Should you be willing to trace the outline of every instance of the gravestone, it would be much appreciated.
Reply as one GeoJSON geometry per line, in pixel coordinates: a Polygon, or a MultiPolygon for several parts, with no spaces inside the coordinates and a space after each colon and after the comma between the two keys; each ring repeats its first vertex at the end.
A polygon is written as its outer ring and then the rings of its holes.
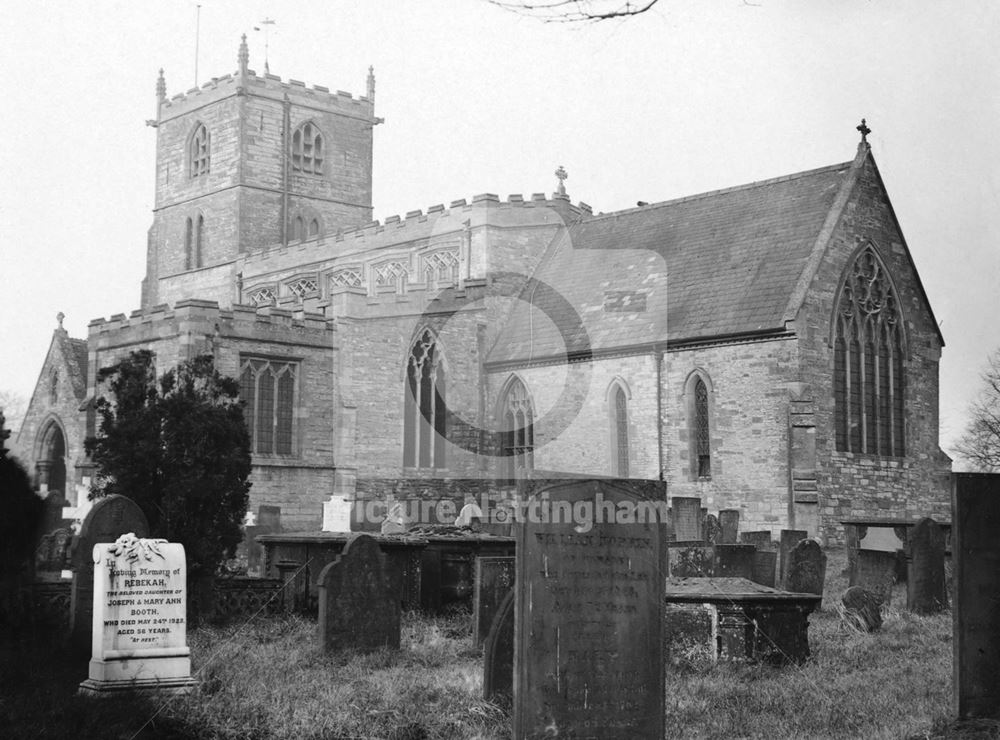
{"type": "Polygon", "coordinates": [[[756,549],[753,545],[729,544],[715,545],[715,577],[738,577],[753,580],[754,570],[754,557],[756,549]]]}
{"type": "Polygon", "coordinates": [[[776,581],[777,552],[772,550],[762,550],[756,549],[753,555],[753,575],[751,580],[761,585],[774,588],[776,581]]]}
{"type": "Polygon", "coordinates": [[[710,546],[705,546],[700,543],[672,543],[667,551],[668,575],[672,577],[711,577],[715,575],[715,561],[714,548],[710,546]]]}
{"type": "Polygon", "coordinates": [[[663,738],[664,732],[663,620],[665,575],[663,571],[665,526],[661,517],[640,516],[638,512],[662,508],[663,482],[624,480],[576,480],[552,484],[538,483],[527,503],[548,502],[553,513],[571,507],[575,513],[610,508],[612,515],[597,516],[592,526],[578,517],[530,517],[518,527],[516,585],[514,725],[514,740],[539,737],[616,738],[663,738]]]}
{"type": "Polygon", "coordinates": [[[725,544],[736,544],[738,541],[740,513],[739,509],[727,509],[719,511],[719,521],[722,531],[722,537],[721,542],[725,544]]]}
{"type": "Polygon", "coordinates": [[[895,578],[897,555],[892,552],[858,549],[856,553],[849,581],[850,585],[861,587],[877,596],[883,604],[887,605],[891,603],[892,590],[895,578]]]}
{"type": "Polygon", "coordinates": [[[933,519],[923,518],[910,530],[907,544],[908,570],[907,585],[907,608],[917,614],[930,614],[948,607],[944,560],[944,538],[940,528],[933,519]]]}
{"type": "Polygon", "coordinates": [[[70,621],[70,640],[73,651],[80,655],[86,655],[91,649],[93,640],[94,588],[94,574],[93,547],[99,543],[114,543],[122,534],[133,533],[139,538],[147,538],[149,533],[148,523],[138,504],[125,496],[111,495],[97,501],[88,513],[74,542],[71,559],[73,574],[70,621]]]}
{"type": "Polygon", "coordinates": [[[475,563],[475,571],[473,601],[473,643],[478,646],[486,639],[488,631],[501,604],[513,587],[515,571],[515,557],[508,556],[498,557],[477,557],[475,563]]]}
{"type": "Polygon", "coordinates": [[[673,497],[671,501],[672,509],[674,537],[676,541],[681,542],[703,541],[703,534],[701,530],[702,515],[701,510],[701,499],[697,497],[673,497]]]}
{"type": "Polygon", "coordinates": [[[820,546],[815,540],[807,539],[798,542],[789,552],[788,563],[783,589],[790,592],[815,594],[822,596],[825,578],[826,563],[827,559],[820,546]]]}
{"type": "Polygon", "coordinates": [[[722,541],[722,529],[718,518],[712,514],[707,514],[703,523],[703,530],[706,544],[715,544],[722,541]]]}
{"type": "Polygon", "coordinates": [[[398,594],[392,588],[385,564],[385,558],[376,540],[368,534],[357,534],[349,538],[340,555],[324,567],[319,576],[319,624],[320,640],[324,650],[329,651],[348,649],[370,651],[383,647],[398,649],[400,644],[400,604],[398,594]]]}
{"type": "Polygon", "coordinates": [[[112,543],[102,543],[92,546],[91,559],[94,566],[93,595],[92,649],[88,679],[80,684],[79,693],[92,696],[104,696],[135,691],[181,693],[189,692],[196,683],[191,676],[190,652],[186,642],[186,561],[183,545],[162,540],[143,539],[129,532],[112,543]]]}
{"type": "Polygon", "coordinates": [[[256,577],[262,576],[265,568],[264,557],[265,553],[263,545],[257,542],[256,537],[262,535],[281,533],[281,506],[261,505],[258,509],[258,513],[255,524],[245,526],[244,544],[246,549],[248,575],[256,577]]]}
{"type": "Polygon", "coordinates": [[[758,550],[774,550],[774,544],[771,538],[771,534],[769,530],[760,530],[756,531],[744,532],[740,533],[740,542],[744,544],[752,544],[756,546],[758,550]]]}
{"type": "Polygon", "coordinates": [[[955,711],[959,719],[1000,717],[1000,627],[1000,542],[1000,475],[962,473],[953,475],[952,508],[952,555],[954,566],[954,607],[953,611],[954,639],[953,683],[955,711]]]}
{"type": "Polygon", "coordinates": [[[844,608],[843,617],[846,622],[864,632],[874,632],[879,630],[882,624],[881,607],[882,602],[877,595],[859,586],[850,586],[841,597],[844,608]]]}
{"type": "Polygon", "coordinates": [[[778,583],[784,583],[785,576],[787,571],[788,555],[792,548],[799,542],[807,538],[809,533],[804,530],[781,530],[778,549],[778,583]]]}
{"type": "Polygon", "coordinates": [[[505,697],[509,698],[513,696],[514,654],[514,617],[515,595],[512,588],[504,598],[495,615],[485,640],[484,651],[484,666],[483,695],[486,700],[495,700],[505,697]]]}

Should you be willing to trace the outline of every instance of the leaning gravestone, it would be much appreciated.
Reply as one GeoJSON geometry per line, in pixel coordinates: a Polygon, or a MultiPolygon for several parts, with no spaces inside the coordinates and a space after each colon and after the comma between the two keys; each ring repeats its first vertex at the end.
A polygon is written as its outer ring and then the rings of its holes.
{"type": "Polygon", "coordinates": [[[945,575],[944,558],[944,538],[940,528],[933,519],[923,518],[910,531],[906,547],[908,559],[907,580],[907,608],[917,614],[927,614],[939,611],[947,607],[948,603],[945,575]]]}
{"type": "Polygon", "coordinates": [[[874,632],[879,630],[882,624],[881,607],[882,602],[877,595],[859,586],[850,586],[842,597],[842,603],[844,607],[843,618],[849,624],[864,632],[874,632]]]}
{"type": "Polygon", "coordinates": [[[719,521],[722,532],[722,537],[720,541],[725,544],[734,544],[738,542],[740,511],[737,509],[727,509],[719,511],[719,521]]]}
{"type": "Polygon", "coordinates": [[[186,642],[186,561],[183,545],[160,540],[139,538],[129,532],[112,543],[95,544],[92,549],[92,561],[94,565],[93,599],[92,650],[88,679],[80,684],[79,693],[92,696],[105,696],[136,691],[183,693],[191,690],[195,683],[191,676],[190,652],[186,642]]]}
{"type": "Polygon", "coordinates": [[[515,557],[509,556],[499,557],[476,557],[473,600],[473,643],[479,646],[485,639],[495,616],[501,604],[514,585],[515,557]]]}
{"type": "Polygon", "coordinates": [[[801,530],[781,530],[778,551],[778,582],[783,583],[786,575],[789,555],[790,551],[794,548],[797,543],[808,538],[808,532],[801,530]]]}
{"type": "Polygon", "coordinates": [[[808,539],[799,541],[789,553],[788,562],[783,589],[790,592],[816,594],[822,596],[823,592],[827,557],[823,552],[819,544],[815,540],[808,539]]]}
{"type": "Polygon", "coordinates": [[[400,604],[398,594],[392,589],[385,564],[385,558],[376,540],[368,534],[358,534],[349,538],[341,554],[323,568],[319,576],[319,625],[320,639],[324,650],[331,651],[351,648],[363,651],[370,651],[383,647],[400,648],[400,604]]]}
{"type": "Polygon", "coordinates": [[[856,553],[850,576],[850,585],[860,587],[876,595],[884,605],[891,604],[892,589],[895,579],[897,555],[893,552],[859,549],[856,553]]]}
{"type": "Polygon", "coordinates": [[[547,485],[538,481],[528,503],[538,501],[556,513],[569,510],[601,512],[592,524],[564,516],[532,517],[519,526],[517,545],[514,711],[514,740],[542,737],[609,738],[663,738],[664,730],[663,620],[665,575],[663,571],[665,527],[661,517],[639,517],[637,511],[662,508],[663,483],[619,480],[577,480],[547,485]]]}
{"type": "Polygon", "coordinates": [[[513,694],[514,628],[514,606],[515,596],[514,591],[510,589],[499,607],[486,637],[484,649],[484,668],[483,695],[485,700],[494,700],[504,696],[510,698],[513,694]]]}
{"type": "Polygon", "coordinates": [[[94,603],[94,562],[92,556],[94,546],[99,543],[112,543],[125,533],[133,533],[139,538],[148,538],[149,530],[146,518],[139,506],[132,500],[124,496],[111,495],[97,501],[86,516],[73,545],[72,564],[73,576],[71,596],[70,639],[73,650],[80,655],[86,655],[91,648],[92,642],[94,603]]]}
{"type": "Polygon", "coordinates": [[[1000,475],[960,473],[953,476],[952,525],[952,555],[954,563],[954,664],[953,681],[955,710],[959,719],[1000,717],[1000,628],[1000,535],[1000,475]]]}
{"type": "Polygon", "coordinates": [[[697,497],[673,497],[671,501],[672,505],[672,521],[675,540],[681,542],[703,541],[704,538],[701,525],[702,518],[701,511],[701,499],[697,497]]]}
{"type": "Polygon", "coordinates": [[[715,545],[715,577],[737,577],[753,580],[754,570],[754,556],[756,549],[753,545],[729,544],[715,545]]]}

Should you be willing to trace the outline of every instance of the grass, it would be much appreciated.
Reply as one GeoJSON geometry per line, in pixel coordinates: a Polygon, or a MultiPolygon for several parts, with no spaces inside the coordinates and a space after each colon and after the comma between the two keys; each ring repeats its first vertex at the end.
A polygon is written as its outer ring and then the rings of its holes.
{"type": "MultiPolygon", "coordinates": [[[[76,686],[86,675],[85,661],[74,661],[41,629],[0,643],[0,736],[15,738],[140,738],[147,740],[291,738],[417,740],[443,738],[497,740],[510,737],[510,709],[481,700],[482,657],[472,645],[468,615],[436,618],[405,616],[400,652],[324,655],[317,646],[315,621],[293,617],[261,619],[248,626],[204,627],[188,635],[200,688],[190,695],[170,700],[133,700],[89,701],[75,696],[76,686]]],[[[881,739],[1000,738],[996,723],[951,723],[951,614],[918,617],[899,609],[906,596],[898,586],[880,633],[868,635],[841,623],[836,606],[845,587],[843,552],[830,552],[825,610],[810,617],[811,658],[800,667],[712,664],[704,650],[692,649],[667,669],[666,720],[669,738],[850,738],[881,739]]]]}

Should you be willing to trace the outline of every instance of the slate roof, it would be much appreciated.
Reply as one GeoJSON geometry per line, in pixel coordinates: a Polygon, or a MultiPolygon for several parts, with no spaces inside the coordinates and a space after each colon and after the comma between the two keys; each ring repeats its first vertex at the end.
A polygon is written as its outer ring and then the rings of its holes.
{"type": "MultiPolygon", "coordinates": [[[[552,286],[582,316],[593,351],[609,350],[639,343],[692,341],[717,337],[784,330],[785,313],[834,203],[852,169],[852,161],[802,173],[604,215],[569,226],[564,238],[555,244],[534,275],[537,279],[552,286]],[[619,306],[615,293],[645,293],[645,311],[619,306]]],[[[572,327],[572,312],[557,300],[533,304],[550,314],[555,322],[541,321],[525,302],[531,302],[530,287],[521,296],[490,354],[490,363],[522,361],[563,354],[564,348],[556,322],[572,327]]],[[[586,341],[579,332],[570,332],[569,351],[586,350],[586,341]]]]}
{"type": "Polygon", "coordinates": [[[61,347],[66,365],[66,370],[72,383],[75,395],[81,400],[85,397],[87,388],[87,375],[88,357],[87,340],[70,338],[66,333],[57,331],[56,335],[60,338],[61,347]]]}

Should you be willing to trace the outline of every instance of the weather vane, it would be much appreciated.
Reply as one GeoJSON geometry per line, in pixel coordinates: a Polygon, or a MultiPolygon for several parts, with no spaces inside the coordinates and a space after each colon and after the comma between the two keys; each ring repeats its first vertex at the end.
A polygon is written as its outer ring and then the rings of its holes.
{"type": "Polygon", "coordinates": [[[265,73],[269,73],[269,64],[268,60],[269,48],[269,30],[268,26],[276,25],[276,20],[265,17],[265,19],[260,22],[260,26],[255,26],[254,31],[261,31],[263,26],[263,30],[265,34],[265,73]]]}

